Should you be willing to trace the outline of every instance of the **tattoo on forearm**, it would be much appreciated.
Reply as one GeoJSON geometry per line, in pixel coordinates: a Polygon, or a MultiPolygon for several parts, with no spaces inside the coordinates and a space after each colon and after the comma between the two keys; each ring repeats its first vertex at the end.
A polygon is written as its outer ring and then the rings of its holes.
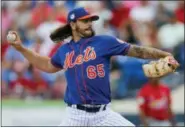
{"type": "Polygon", "coordinates": [[[165,57],[171,55],[170,53],[160,50],[159,50],[155,48],[144,47],[144,46],[131,45],[131,46],[128,52],[128,56],[136,57],[146,59],[157,59],[165,57]]]}

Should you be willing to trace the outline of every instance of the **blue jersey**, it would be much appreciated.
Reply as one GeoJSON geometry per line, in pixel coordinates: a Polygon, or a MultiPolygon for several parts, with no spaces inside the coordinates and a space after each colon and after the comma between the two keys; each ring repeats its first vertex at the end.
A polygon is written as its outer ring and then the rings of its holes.
{"type": "Polygon", "coordinates": [[[51,59],[51,63],[56,67],[64,68],[65,72],[65,75],[67,83],[67,88],[65,94],[64,101],[69,104],[108,104],[111,100],[111,95],[109,78],[110,66],[110,60],[111,56],[118,55],[126,55],[130,45],[129,44],[118,39],[110,36],[106,36],[102,35],[103,36],[95,36],[88,38],[83,38],[76,42],[72,40],[59,48],[55,54],[51,59]]]}

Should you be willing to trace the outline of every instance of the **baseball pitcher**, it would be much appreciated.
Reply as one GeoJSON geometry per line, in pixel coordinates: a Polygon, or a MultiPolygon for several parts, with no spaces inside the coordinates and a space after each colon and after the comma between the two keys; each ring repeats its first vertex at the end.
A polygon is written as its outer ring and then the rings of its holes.
{"type": "Polygon", "coordinates": [[[174,71],[179,65],[175,59],[173,58],[171,54],[157,49],[133,45],[110,36],[100,35],[96,35],[92,28],[92,22],[98,20],[99,16],[90,14],[86,9],[81,7],[73,10],[69,12],[67,19],[68,23],[64,26],[59,28],[50,35],[51,40],[58,42],[67,38],[71,36],[71,40],[67,43],[59,47],[57,51],[52,58],[42,56],[26,48],[21,45],[21,41],[17,33],[14,31],[9,32],[8,36],[8,40],[11,45],[20,52],[21,52],[28,61],[39,69],[46,72],[53,73],[57,72],[61,70],[65,70],[65,74],[67,83],[67,87],[64,100],[67,105],[66,110],[66,118],[61,122],[60,126],[135,126],[132,123],[124,118],[119,114],[111,110],[110,106],[111,100],[111,95],[109,78],[110,66],[110,60],[112,56],[119,55],[123,55],[147,59],[161,59],[161,61],[155,61],[148,64],[143,65],[143,69],[148,77],[156,77],[161,76],[174,71]],[[15,40],[9,37],[15,35],[15,40]],[[163,60],[164,57],[167,60],[163,60]],[[162,68],[162,72],[159,70],[162,68]]]}

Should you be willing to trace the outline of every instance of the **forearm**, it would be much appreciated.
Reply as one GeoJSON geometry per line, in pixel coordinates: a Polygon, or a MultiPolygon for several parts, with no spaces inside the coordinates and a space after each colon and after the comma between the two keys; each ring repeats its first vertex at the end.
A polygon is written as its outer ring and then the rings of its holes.
{"type": "Polygon", "coordinates": [[[170,117],[169,120],[172,126],[175,126],[176,124],[175,118],[171,108],[170,106],[168,112],[170,117]]]}
{"type": "Polygon", "coordinates": [[[131,45],[130,47],[127,55],[130,56],[139,58],[148,59],[158,59],[163,58],[167,56],[171,56],[172,54],[158,49],[154,48],[147,47],[134,45],[131,45]]]}
{"type": "Polygon", "coordinates": [[[142,112],[140,112],[140,118],[141,122],[144,126],[148,126],[148,124],[145,114],[142,112]]]}
{"type": "Polygon", "coordinates": [[[175,121],[174,117],[171,117],[169,120],[172,126],[175,126],[176,125],[176,121],[175,121]]]}
{"type": "Polygon", "coordinates": [[[49,65],[48,63],[50,62],[50,58],[46,56],[42,56],[37,53],[30,50],[24,47],[20,47],[22,48],[18,51],[21,52],[24,57],[34,66],[39,69],[46,72],[49,72],[49,68],[48,65],[49,65]]]}
{"type": "Polygon", "coordinates": [[[18,51],[32,64],[37,68],[45,72],[47,72],[52,73],[57,72],[61,70],[61,68],[56,67],[52,64],[51,64],[50,60],[51,60],[49,57],[45,56],[41,56],[35,52],[32,51],[26,48],[22,45],[21,46],[22,42],[19,36],[16,31],[10,31],[9,34],[10,37],[14,35],[16,38],[14,40],[10,40],[10,38],[8,42],[10,44],[18,51]]]}

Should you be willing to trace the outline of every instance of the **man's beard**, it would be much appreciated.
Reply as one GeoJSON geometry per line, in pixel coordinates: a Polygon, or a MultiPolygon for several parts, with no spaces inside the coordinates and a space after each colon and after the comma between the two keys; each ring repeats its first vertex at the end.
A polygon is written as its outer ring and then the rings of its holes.
{"type": "Polygon", "coordinates": [[[95,35],[95,31],[91,28],[90,27],[91,33],[92,34],[88,34],[84,32],[87,30],[83,30],[78,27],[76,28],[77,34],[78,32],[80,36],[83,37],[91,37],[95,35]]]}

